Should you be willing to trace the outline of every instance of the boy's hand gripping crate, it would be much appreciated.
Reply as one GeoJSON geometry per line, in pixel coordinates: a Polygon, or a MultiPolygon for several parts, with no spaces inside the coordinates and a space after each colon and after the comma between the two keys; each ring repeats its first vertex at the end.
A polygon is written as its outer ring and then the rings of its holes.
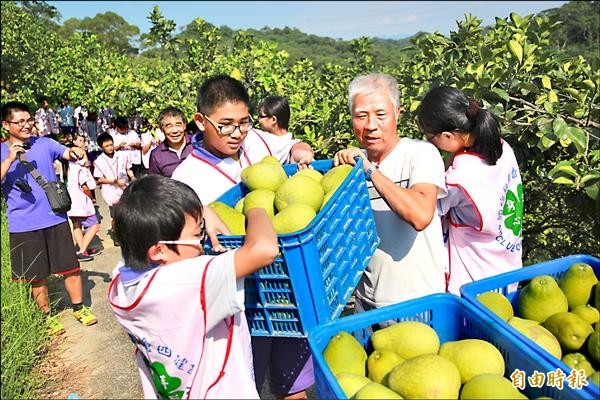
{"type": "MultiPolygon", "coordinates": [[[[361,278],[368,263],[379,243],[366,184],[362,163],[360,159],[333,196],[307,227],[297,232],[278,236],[280,252],[274,263],[245,278],[245,311],[251,335],[259,336],[306,337],[309,328],[327,322],[339,316],[361,278]]],[[[221,196],[218,200],[232,207],[249,192],[241,182],[221,196]]],[[[219,236],[220,243],[226,248],[238,248],[243,244],[244,236],[219,236]]],[[[310,164],[315,170],[325,173],[333,167],[333,160],[319,160],[310,164]]],[[[284,165],[287,176],[297,173],[297,164],[284,165]]]]}
{"type": "Polygon", "coordinates": [[[573,389],[565,382],[561,390],[554,386],[544,385],[532,387],[529,378],[536,372],[544,374],[555,372],[556,367],[540,357],[524,345],[495,321],[483,314],[466,300],[450,294],[435,294],[345,317],[309,330],[308,341],[313,357],[317,394],[317,398],[330,399],[341,399],[346,397],[323,357],[323,352],[332,337],[342,330],[355,336],[369,353],[371,348],[370,339],[372,325],[391,320],[400,321],[419,321],[430,325],[436,332],[442,344],[446,342],[472,338],[485,340],[493,344],[501,353],[505,362],[505,377],[511,381],[511,375],[516,371],[524,380],[525,388],[519,390],[530,399],[545,396],[555,399],[580,399],[589,397],[584,389],[573,389]]]}
{"type": "MultiPolygon", "coordinates": [[[[563,274],[575,263],[586,263],[593,267],[596,277],[600,278],[600,259],[587,255],[572,255],[532,265],[467,284],[460,288],[461,296],[474,305],[481,313],[490,318],[496,323],[501,325],[522,342],[523,346],[531,350],[538,358],[542,358],[556,369],[559,368],[567,373],[571,368],[538,345],[500,318],[477,300],[479,294],[490,291],[495,291],[504,295],[510,300],[516,315],[518,308],[518,298],[521,288],[508,291],[522,281],[526,281],[541,275],[549,275],[557,279],[563,274]]],[[[588,385],[581,390],[585,398],[600,398],[600,388],[588,380],[588,385]]]]}

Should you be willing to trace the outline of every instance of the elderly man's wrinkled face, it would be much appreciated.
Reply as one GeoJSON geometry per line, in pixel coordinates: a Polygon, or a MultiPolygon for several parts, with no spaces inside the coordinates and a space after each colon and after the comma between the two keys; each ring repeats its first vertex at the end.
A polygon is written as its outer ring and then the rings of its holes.
{"type": "Polygon", "coordinates": [[[355,134],[360,145],[370,153],[386,153],[392,150],[399,139],[397,132],[397,119],[399,114],[399,110],[395,108],[388,94],[380,91],[364,95],[356,95],[354,99],[352,113],[352,121],[355,134]]]}

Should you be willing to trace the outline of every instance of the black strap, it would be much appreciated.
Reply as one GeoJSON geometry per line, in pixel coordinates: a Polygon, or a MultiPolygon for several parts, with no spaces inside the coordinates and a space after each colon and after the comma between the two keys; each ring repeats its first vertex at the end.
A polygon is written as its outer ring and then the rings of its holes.
{"type": "Polygon", "coordinates": [[[28,171],[42,188],[46,186],[48,183],[39,173],[35,167],[27,160],[24,153],[20,153],[19,156],[19,161],[28,171]]]}

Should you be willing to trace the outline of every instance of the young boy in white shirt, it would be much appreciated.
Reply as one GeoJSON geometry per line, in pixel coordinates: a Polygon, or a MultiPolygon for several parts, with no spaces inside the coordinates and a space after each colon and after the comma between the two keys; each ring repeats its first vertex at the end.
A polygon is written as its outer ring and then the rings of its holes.
{"type": "MultiPolygon", "coordinates": [[[[249,107],[250,101],[248,93],[241,82],[226,75],[219,75],[207,79],[199,89],[197,109],[194,119],[197,125],[203,132],[203,141],[195,144],[194,150],[173,172],[172,178],[188,184],[199,196],[203,204],[208,204],[213,201],[241,181],[241,171],[250,165],[259,162],[266,156],[274,156],[282,163],[297,163],[299,168],[308,168],[308,164],[314,160],[314,154],[309,145],[296,139],[282,140],[278,137],[254,128],[249,107]]],[[[261,385],[268,364],[273,365],[270,383],[274,394],[283,398],[302,398],[306,396],[305,390],[314,383],[313,367],[306,339],[296,338],[287,338],[276,342],[285,342],[286,354],[280,354],[275,363],[268,361],[272,352],[272,337],[252,337],[254,358],[254,366],[257,383],[261,385]]]]}
{"type": "Polygon", "coordinates": [[[204,204],[210,203],[236,184],[241,181],[240,175],[242,170],[251,164],[259,162],[266,156],[273,156],[282,162],[298,163],[299,168],[306,168],[313,159],[313,152],[309,145],[296,139],[281,142],[277,137],[253,128],[254,121],[250,115],[249,96],[242,83],[226,75],[219,75],[206,80],[199,90],[198,103],[198,111],[194,116],[194,120],[199,128],[204,132],[202,141],[195,144],[194,150],[173,172],[172,178],[186,183],[195,190],[204,204]]]}
{"type": "Polygon", "coordinates": [[[125,190],[121,199],[115,208],[114,225],[115,233],[121,244],[123,262],[115,268],[109,290],[109,301],[117,319],[136,346],[136,359],[140,374],[145,398],[259,398],[253,378],[250,336],[244,312],[244,290],[243,277],[273,262],[278,252],[277,238],[272,224],[263,208],[248,209],[245,242],[240,248],[215,256],[203,256],[203,246],[208,230],[213,244],[220,219],[207,207],[203,208],[197,195],[186,184],[158,175],[149,175],[133,183],[125,190]]]}

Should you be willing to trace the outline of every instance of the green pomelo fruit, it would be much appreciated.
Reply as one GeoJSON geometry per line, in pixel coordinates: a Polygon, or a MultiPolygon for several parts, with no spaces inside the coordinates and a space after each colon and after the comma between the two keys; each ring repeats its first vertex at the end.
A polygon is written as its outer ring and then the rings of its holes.
{"type": "Polygon", "coordinates": [[[579,305],[586,304],[589,299],[592,287],[598,282],[597,278],[592,267],[585,263],[575,263],[559,278],[558,283],[559,286],[566,296],[569,304],[569,309],[572,309],[579,305]]]}
{"type": "Polygon", "coordinates": [[[285,234],[295,232],[303,229],[310,224],[313,219],[315,218],[316,214],[313,208],[307,205],[299,203],[290,205],[275,215],[272,220],[275,230],[277,234],[285,234]]]}
{"type": "Polygon", "coordinates": [[[503,295],[501,293],[490,291],[481,294],[477,296],[477,300],[489,309],[495,314],[505,321],[507,321],[514,316],[514,312],[511,304],[509,300],[503,295]]]}
{"type": "Polygon", "coordinates": [[[428,354],[437,354],[440,344],[439,338],[436,332],[428,325],[424,323],[416,321],[403,321],[374,332],[371,338],[371,342],[375,350],[389,349],[395,352],[402,358],[406,360],[419,355],[428,354]]]}
{"type": "Polygon", "coordinates": [[[278,164],[267,162],[261,162],[251,165],[242,170],[241,175],[242,182],[252,191],[260,189],[270,190],[274,192],[286,181],[287,177],[283,168],[280,164],[278,164]]]}
{"type": "Polygon", "coordinates": [[[353,166],[347,164],[343,164],[329,170],[323,177],[321,184],[323,188],[325,193],[330,193],[328,192],[335,191],[340,186],[353,169],[353,166]]]}
{"type": "Polygon", "coordinates": [[[316,212],[318,212],[322,203],[324,195],[323,189],[320,184],[313,179],[306,176],[297,175],[289,178],[280,186],[275,195],[275,205],[278,211],[281,211],[290,205],[299,203],[309,205],[316,212]]]}
{"type": "Polygon", "coordinates": [[[327,203],[335,193],[335,191],[331,191],[327,193],[326,193],[323,199],[323,201],[320,209],[323,209],[327,203]]]}
{"type": "Polygon", "coordinates": [[[580,370],[580,369],[584,370],[587,377],[591,375],[595,372],[592,365],[582,353],[577,352],[573,352],[568,354],[563,357],[561,361],[563,362],[572,369],[580,370]]]}
{"type": "Polygon", "coordinates": [[[404,359],[395,352],[388,349],[382,349],[380,350],[375,350],[368,356],[367,363],[368,377],[374,382],[384,384],[382,385],[387,385],[387,381],[386,377],[391,370],[396,366],[404,362],[404,359]]]}
{"type": "Polygon", "coordinates": [[[387,387],[383,385],[378,383],[373,382],[368,384],[363,387],[354,395],[353,399],[360,400],[372,400],[395,399],[403,399],[400,395],[387,387]]]}
{"type": "Polygon", "coordinates": [[[527,399],[526,396],[519,392],[519,390],[513,386],[512,382],[500,375],[494,374],[481,374],[474,377],[465,383],[460,393],[460,399],[470,400],[481,399],[527,399]]]}
{"type": "Polygon", "coordinates": [[[478,339],[464,339],[462,340],[445,342],[441,347],[438,354],[452,361],[459,371],[461,375],[461,383],[464,383],[477,375],[487,373],[503,376],[505,368],[505,363],[502,355],[498,349],[493,345],[486,341],[478,339]]]}
{"type": "Polygon", "coordinates": [[[388,381],[390,389],[398,393],[403,397],[409,399],[454,399],[458,398],[461,382],[460,373],[457,368],[452,362],[445,358],[436,354],[424,354],[407,360],[403,363],[393,369],[389,374],[388,381]]]}
{"type": "Polygon", "coordinates": [[[544,323],[544,327],[550,331],[558,340],[565,352],[573,352],[579,350],[583,345],[590,334],[593,333],[593,328],[582,318],[578,315],[570,312],[559,312],[549,317],[544,323]]]}
{"type": "Polygon", "coordinates": [[[597,371],[595,372],[587,378],[589,382],[599,387],[600,387],[600,371],[597,371]]]}
{"type": "Polygon", "coordinates": [[[359,375],[351,373],[341,373],[336,375],[336,379],[341,388],[348,399],[355,395],[355,393],[359,390],[364,386],[372,382],[371,380],[363,375],[359,375]]]}
{"type": "Polygon", "coordinates": [[[261,161],[261,162],[274,164],[279,165],[281,164],[277,158],[273,156],[265,156],[261,161]]]}
{"type": "Polygon", "coordinates": [[[510,325],[518,331],[554,356],[559,359],[562,357],[562,350],[559,342],[555,336],[552,333],[535,321],[528,320],[517,317],[514,317],[507,321],[510,325]]]}
{"type": "Polygon", "coordinates": [[[586,346],[588,353],[591,357],[593,359],[598,363],[600,363],[600,331],[595,331],[588,337],[587,346],[586,346]]]}
{"type": "Polygon", "coordinates": [[[241,213],[222,202],[212,202],[207,206],[215,211],[215,212],[226,225],[233,235],[245,235],[245,216],[241,213]]]}
{"type": "Polygon", "coordinates": [[[600,320],[600,312],[596,308],[586,304],[581,305],[577,306],[570,311],[578,315],[591,325],[594,324],[600,320]]]}
{"type": "Polygon", "coordinates": [[[331,338],[323,353],[323,357],[334,375],[342,373],[350,373],[365,376],[365,368],[367,357],[366,352],[356,338],[344,331],[341,331],[331,338]]]}
{"type": "Polygon", "coordinates": [[[321,182],[323,178],[323,174],[316,170],[309,168],[305,169],[302,169],[298,171],[295,175],[306,176],[311,178],[320,183],[321,182]]]}
{"type": "Polygon", "coordinates": [[[556,313],[568,311],[568,303],[566,297],[559,287],[554,278],[548,275],[543,275],[533,278],[521,291],[518,298],[518,305],[519,317],[540,322],[544,322],[547,318],[556,313]]]}
{"type": "Polygon", "coordinates": [[[243,206],[245,198],[246,197],[242,197],[235,205],[234,208],[235,210],[241,213],[243,213],[243,206]]]}
{"type": "Polygon", "coordinates": [[[274,215],[274,204],[275,192],[268,190],[261,189],[257,189],[252,191],[246,195],[244,199],[243,208],[244,216],[252,208],[264,208],[267,214],[271,219],[274,215]]]}

